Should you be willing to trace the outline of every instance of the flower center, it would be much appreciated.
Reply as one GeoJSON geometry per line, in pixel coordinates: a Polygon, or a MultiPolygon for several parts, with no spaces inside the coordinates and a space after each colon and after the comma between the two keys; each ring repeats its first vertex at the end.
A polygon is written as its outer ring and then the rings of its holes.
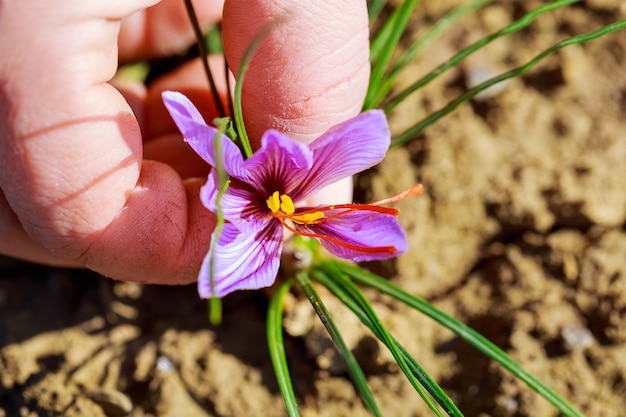
{"type": "Polygon", "coordinates": [[[277,190],[266,200],[267,207],[271,210],[274,217],[281,218],[285,218],[299,224],[308,224],[312,223],[326,216],[322,211],[310,211],[302,213],[295,213],[295,207],[292,200],[288,195],[284,194],[281,195],[277,190]]]}

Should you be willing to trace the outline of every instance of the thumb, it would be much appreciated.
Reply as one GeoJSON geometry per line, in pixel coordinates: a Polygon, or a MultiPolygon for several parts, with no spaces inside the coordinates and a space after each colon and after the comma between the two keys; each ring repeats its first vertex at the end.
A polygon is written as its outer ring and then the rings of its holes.
{"type": "Polygon", "coordinates": [[[311,2],[296,2],[285,0],[262,0],[251,2],[247,0],[226,0],[224,8],[223,31],[226,56],[230,66],[237,73],[244,54],[257,35],[267,27],[265,34],[251,61],[244,80],[242,103],[246,128],[253,141],[258,141],[265,130],[272,128],[285,132],[294,139],[308,143],[332,126],[358,114],[361,108],[367,88],[369,75],[369,35],[366,2],[362,0],[322,0],[311,2]]]}

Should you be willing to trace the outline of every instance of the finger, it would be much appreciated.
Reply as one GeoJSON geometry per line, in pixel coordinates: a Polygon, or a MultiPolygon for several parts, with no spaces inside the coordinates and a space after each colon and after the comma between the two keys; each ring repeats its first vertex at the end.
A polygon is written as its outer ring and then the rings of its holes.
{"type": "Polygon", "coordinates": [[[142,163],[142,144],[140,130],[130,108],[118,91],[106,82],[115,74],[117,59],[116,43],[122,16],[148,5],[148,1],[130,0],[105,2],[66,0],[50,3],[44,0],[4,3],[0,19],[0,101],[0,184],[9,205],[30,238],[53,254],[70,262],[79,262],[106,275],[120,279],[159,282],[185,282],[193,280],[208,246],[214,218],[201,204],[198,197],[199,181],[183,181],[173,169],[156,162],[142,163]],[[32,13],[33,8],[47,13],[32,13]]]}
{"type": "Polygon", "coordinates": [[[116,78],[109,83],[117,89],[128,104],[138,123],[142,132],[145,137],[145,118],[144,116],[145,110],[144,111],[147,94],[147,88],[143,82],[116,78]]]}
{"type": "Polygon", "coordinates": [[[13,212],[1,191],[0,194],[0,253],[4,255],[13,257],[32,262],[46,264],[52,266],[75,267],[80,265],[79,263],[61,259],[55,256],[34,241],[26,234],[17,217],[13,212]]]}
{"type": "MultiPolygon", "coordinates": [[[[182,50],[188,47],[196,40],[185,5],[183,0],[165,0],[151,8],[139,11],[125,18],[122,23],[119,45],[119,54],[122,61],[149,56],[165,56],[182,50]]],[[[221,20],[223,4],[223,0],[194,0],[192,4],[202,29],[206,29],[209,25],[221,20]]]]}
{"type": "Polygon", "coordinates": [[[258,34],[269,25],[270,29],[256,51],[246,74],[243,89],[243,107],[247,130],[257,140],[267,128],[275,128],[287,133],[294,139],[310,142],[330,127],[359,113],[367,88],[369,73],[368,27],[366,2],[362,0],[329,0],[297,3],[287,0],[261,0],[252,2],[245,0],[227,0],[224,7],[223,32],[226,53],[230,67],[237,71],[246,50],[258,34]]]}

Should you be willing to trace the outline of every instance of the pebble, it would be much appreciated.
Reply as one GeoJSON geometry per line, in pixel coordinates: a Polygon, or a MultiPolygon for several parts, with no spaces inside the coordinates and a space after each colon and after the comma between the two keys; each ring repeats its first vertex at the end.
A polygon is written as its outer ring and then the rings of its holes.
{"type": "Polygon", "coordinates": [[[164,356],[159,356],[156,363],[156,369],[161,372],[163,373],[167,373],[171,371],[174,367],[173,363],[172,362],[168,357],[164,356]]]}
{"type": "MultiPolygon", "coordinates": [[[[498,75],[496,71],[492,69],[478,68],[469,68],[466,72],[466,81],[468,88],[472,88],[498,75]]],[[[482,91],[474,97],[476,100],[483,101],[494,97],[504,91],[508,86],[508,80],[496,84],[482,91]]]]}
{"type": "Polygon", "coordinates": [[[561,330],[561,335],[564,342],[565,348],[572,352],[582,350],[587,348],[591,346],[594,342],[594,338],[590,331],[586,328],[581,326],[575,325],[565,325],[561,330]]]}
{"type": "Polygon", "coordinates": [[[85,395],[95,403],[99,405],[107,416],[108,417],[126,417],[132,412],[133,406],[129,397],[119,391],[113,390],[96,390],[85,393],[85,395]]]}

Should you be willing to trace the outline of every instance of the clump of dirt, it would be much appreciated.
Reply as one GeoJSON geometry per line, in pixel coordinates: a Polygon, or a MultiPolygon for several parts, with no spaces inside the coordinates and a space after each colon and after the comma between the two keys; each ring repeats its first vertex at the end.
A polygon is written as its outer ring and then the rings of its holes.
{"type": "MultiPolygon", "coordinates": [[[[626,34],[622,31],[583,45],[567,47],[525,75],[471,101],[404,146],[392,149],[379,168],[359,177],[358,186],[363,201],[379,200],[422,181],[426,194],[398,203],[411,250],[396,261],[368,265],[401,287],[424,298],[478,330],[589,416],[622,416],[626,406],[626,156],[626,34]]],[[[261,293],[238,293],[224,299],[224,323],[215,329],[207,324],[205,302],[198,300],[194,286],[171,288],[112,282],[84,271],[54,270],[2,258],[0,270],[0,416],[66,415],[71,416],[285,416],[265,344],[265,296],[261,293]]],[[[467,416],[557,416],[553,406],[443,327],[383,296],[367,292],[387,327],[441,384],[467,416]]],[[[523,30],[499,40],[408,99],[390,118],[396,133],[439,108],[484,77],[518,66],[558,41],[626,17],[626,10],[619,0],[590,0],[543,16],[523,30]]],[[[303,416],[367,415],[321,327],[304,300],[291,298],[285,324],[287,353],[303,416]]],[[[398,416],[430,415],[389,355],[342,306],[325,297],[366,373],[384,414],[398,416]]],[[[415,80],[462,48],[509,23],[542,3],[537,1],[496,2],[456,24],[403,73],[399,88],[415,80]]],[[[408,36],[415,37],[460,0],[421,3],[408,36]]]]}

